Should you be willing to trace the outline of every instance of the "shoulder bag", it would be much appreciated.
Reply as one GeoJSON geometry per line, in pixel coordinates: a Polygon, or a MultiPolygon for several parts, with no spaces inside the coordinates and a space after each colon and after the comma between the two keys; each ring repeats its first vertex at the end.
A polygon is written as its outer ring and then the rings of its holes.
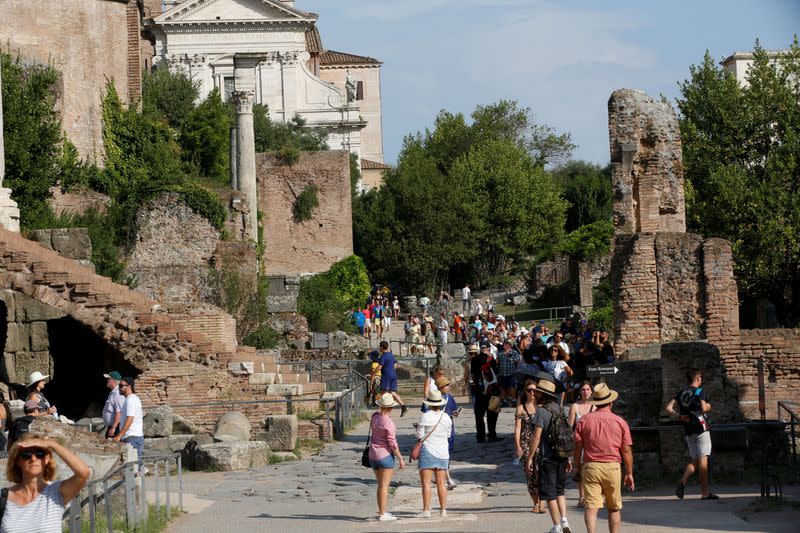
{"type": "Polygon", "coordinates": [[[441,421],[445,413],[442,413],[439,419],[428,434],[424,438],[420,440],[415,444],[411,450],[409,460],[414,461],[418,459],[420,455],[422,446],[425,441],[435,430],[441,421]]]}
{"type": "Polygon", "coordinates": [[[370,424],[368,432],[368,435],[365,447],[362,453],[361,464],[364,467],[369,468],[371,467],[369,457],[369,453],[371,441],[371,429],[372,421],[377,413],[375,413],[370,420],[370,424]]]}

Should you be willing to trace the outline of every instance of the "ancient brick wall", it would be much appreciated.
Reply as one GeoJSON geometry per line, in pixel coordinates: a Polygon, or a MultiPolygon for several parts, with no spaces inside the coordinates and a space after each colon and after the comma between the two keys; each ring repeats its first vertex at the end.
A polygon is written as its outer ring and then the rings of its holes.
{"type": "MultiPolygon", "coordinates": [[[[43,1],[21,0],[0,0],[2,19],[0,26],[0,48],[21,56],[23,60],[34,60],[44,64],[51,64],[61,72],[63,81],[63,97],[61,105],[62,126],[83,157],[92,158],[96,155],[101,156],[103,151],[101,102],[107,80],[113,80],[121,98],[127,102],[130,93],[140,94],[142,88],[135,86],[141,81],[136,77],[132,87],[129,78],[129,62],[134,54],[130,40],[128,9],[136,9],[136,2],[101,0],[51,0],[43,1]]],[[[137,77],[139,61],[137,55],[136,63],[137,77]]]]}
{"type": "Polygon", "coordinates": [[[60,186],[54,186],[49,189],[50,195],[47,200],[48,204],[57,216],[66,213],[80,215],[84,214],[91,209],[102,213],[106,211],[111,202],[110,197],[102,193],[86,188],[81,188],[71,192],[62,192],[60,186]]]}
{"type": "Polygon", "coordinates": [[[704,303],[702,239],[699,235],[681,233],[660,233],[655,236],[656,270],[660,335],[661,343],[704,338],[704,303]]]}
{"type": "Polygon", "coordinates": [[[316,152],[304,152],[293,166],[286,165],[275,158],[264,154],[256,154],[259,210],[263,213],[264,241],[265,246],[264,269],[267,275],[289,275],[301,273],[316,273],[325,271],[334,263],[353,254],[351,203],[349,172],[349,155],[346,151],[332,150],[316,152]],[[314,184],[318,189],[319,206],[314,210],[312,219],[302,222],[295,222],[292,215],[295,199],[307,186],[314,184]]]}
{"type": "Polygon", "coordinates": [[[658,311],[658,287],[656,267],[655,238],[653,234],[640,234],[618,234],[614,241],[614,255],[611,268],[611,276],[614,299],[613,305],[614,313],[615,347],[618,354],[624,354],[628,349],[661,342],[658,311]]]}

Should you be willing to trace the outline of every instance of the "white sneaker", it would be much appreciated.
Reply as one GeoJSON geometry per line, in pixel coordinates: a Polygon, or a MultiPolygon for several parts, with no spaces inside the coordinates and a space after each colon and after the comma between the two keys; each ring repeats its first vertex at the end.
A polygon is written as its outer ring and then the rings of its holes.
{"type": "Polygon", "coordinates": [[[388,513],[388,512],[383,514],[379,515],[378,520],[381,521],[396,521],[397,517],[391,513],[388,513]]]}
{"type": "Polygon", "coordinates": [[[562,517],[561,524],[561,531],[564,533],[572,533],[572,531],[569,524],[567,519],[563,518],[562,517]]]}
{"type": "Polygon", "coordinates": [[[441,509],[440,512],[440,517],[444,519],[448,518],[447,517],[447,510],[445,509],[441,509]]]}
{"type": "Polygon", "coordinates": [[[431,513],[428,509],[427,511],[423,511],[417,514],[416,517],[417,518],[429,518],[431,517],[431,513]]]}
{"type": "Polygon", "coordinates": [[[562,529],[560,525],[555,525],[546,533],[562,533],[562,529]]]}

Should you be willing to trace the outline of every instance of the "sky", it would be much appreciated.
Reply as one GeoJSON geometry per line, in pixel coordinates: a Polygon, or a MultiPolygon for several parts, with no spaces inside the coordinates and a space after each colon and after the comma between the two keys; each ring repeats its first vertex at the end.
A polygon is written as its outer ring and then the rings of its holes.
{"type": "Polygon", "coordinates": [[[751,51],[757,38],[765,49],[788,49],[795,33],[800,34],[800,0],[673,0],[669,2],[576,0],[296,0],[297,8],[320,14],[318,23],[325,48],[374,57],[382,61],[382,92],[385,162],[395,163],[405,135],[428,129],[441,109],[469,115],[475,107],[511,98],[533,111],[536,122],[550,125],[560,132],[570,132],[577,148],[572,157],[605,165],[609,159],[606,102],[613,91],[621,87],[640,89],[655,97],[663,95],[673,101],[679,94],[678,82],[688,79],[690,65],[701,63],[706,49],[718,62],[736,51],[751,51]]]}

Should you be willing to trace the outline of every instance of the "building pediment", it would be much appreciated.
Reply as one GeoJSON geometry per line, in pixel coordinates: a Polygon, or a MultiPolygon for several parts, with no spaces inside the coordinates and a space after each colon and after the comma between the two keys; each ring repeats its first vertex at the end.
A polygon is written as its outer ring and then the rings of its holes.
{"type": "Polygon", "coordinates": [[[176,25],[206,23],[216,24],[234,22],[260,23],[291,22],[307,23],[316,21],[317,17],[315,14],[304,12],[288,6],[279,0],[188,0],[153,19],[156,24],[176,25]]]}

